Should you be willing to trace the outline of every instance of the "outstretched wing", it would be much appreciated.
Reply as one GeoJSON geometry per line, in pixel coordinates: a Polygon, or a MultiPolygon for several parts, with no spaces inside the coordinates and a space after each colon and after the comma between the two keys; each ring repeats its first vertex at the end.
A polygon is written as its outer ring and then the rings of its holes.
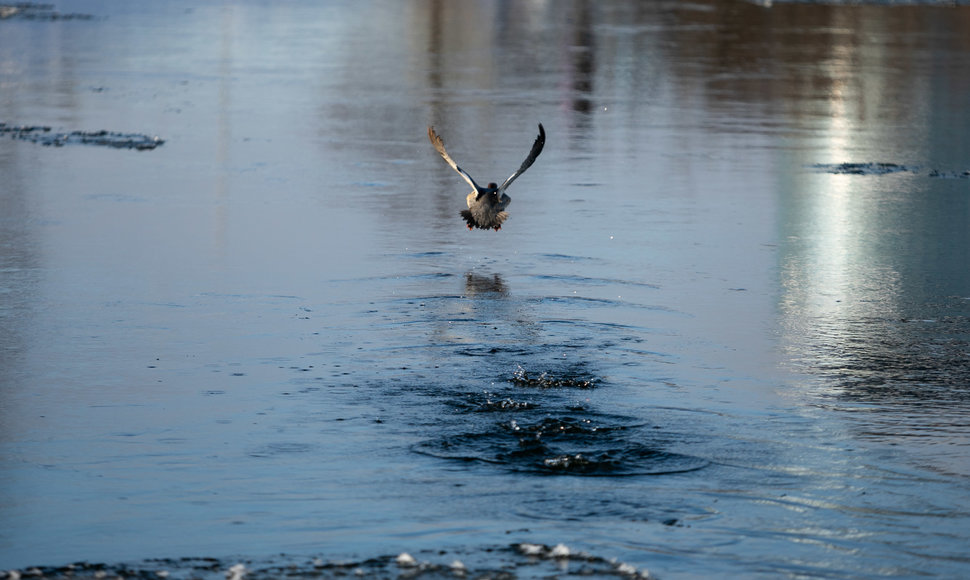
{"type": "Polygon", "coordinates": [[[545,134],[543,126],[539,122],[539,134],[536,139],[528,156],[523,162],[518,170],[513,173],[498,189],[501,194],[514,180],[528,169],[532,165],[543,149],[545,141],[545,134]]]}
{"type": "Polygon", "coordinates": [[[430,125],[428,128],[428,135],[431,142],[436,150],[447,163],[466,180],[476,192],[480,192],[481,188],[475,182],[468,173],[461,169],[449,155],[445,149],[441,138],[430,125]]]}

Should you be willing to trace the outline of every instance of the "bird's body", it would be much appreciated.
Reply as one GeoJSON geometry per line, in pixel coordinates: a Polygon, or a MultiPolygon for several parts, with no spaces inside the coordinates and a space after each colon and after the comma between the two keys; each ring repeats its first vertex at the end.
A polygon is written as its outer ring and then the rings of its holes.
{"type": "Polygon", "coordinates": [[[463,210],[459,213],[465,220],[470,229],[477,227],[484,229],[494,228],[496,230],[500,229],[503,222],[509,217],[505,209],[512,200],[505,192],[499,192],[496,183],[489,183],[487,187],[477,192],[469,193],[466,197],[467,210],[463,210]]]}
{"type": "Polygon", "coordinates": [[[508,214],[505,210],[512,200],[505,192],[506,188],[520,175],[530,167],[541,152],[545,141],[545,134],[543,126],[539,124],[539,133],[528,156],[517,171],[512,174],[501,186],[493,182],[486,187],[481,187],[463,170],[454,162],[445,149],[442,140],[430,125],[428,131],[429,138],[436,150],[448,164],[466,180],[472,188],[472,192],[467,195],[466,199],[467,209],[460,212],[469,229],[477,228],[499,230],[504,222],[508,218],[508,214]]]}

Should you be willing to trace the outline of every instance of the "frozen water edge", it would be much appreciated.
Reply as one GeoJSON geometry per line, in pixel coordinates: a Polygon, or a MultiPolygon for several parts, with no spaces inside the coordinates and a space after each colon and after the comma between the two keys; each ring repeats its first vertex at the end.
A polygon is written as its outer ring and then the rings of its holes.
{"type": "Polygon", "coordinates": [[[0,580],[18,580],[25,578],[52,579],[102,579],[155,578],[177,580],[227,580],[291,578],[344,578],[349,576],[365,578],[483,578],[508,580],[538,578],[586,578],[590,577],[640,579],[655,578],[645,569],[639,569],[629,564],[574,550],[563,544],[553,546],[531,543],[520,543],[507,546],[488,547],[467,551],[421,551],[415,557],[406,552],[357,560],[329,560],[320,556],[301,556],[281,555],[266,559],[227,558],[223,559],[204,557],[197,558],[153,559],[134,564],[112,564],[81,562],[57,566],[37,566],[16,570],[0,571],[0,580]]]}
{"type": "Polygon", "coordinates": [[[770,7],[774,4],[806,4],[850,6],[861,5],[888,6],[961,6],[970,5],[967,0],[746,0],[750,3],[766,7],[770,7]]]}

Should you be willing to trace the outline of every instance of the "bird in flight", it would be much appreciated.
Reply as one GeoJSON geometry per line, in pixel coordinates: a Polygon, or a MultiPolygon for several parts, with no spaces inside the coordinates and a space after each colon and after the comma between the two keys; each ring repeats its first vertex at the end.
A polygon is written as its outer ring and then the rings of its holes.
{"type": "Polygon", "coordinates": [[[538,126],[539,132],[529,154],[518,169],[500,186],[493,182],[489,183],[487,187],[480,187],[469,174],[459,167],[446,151],[442,139],[430,125],[428,129],[428,136],[435,149],[450,166],[464,178],[473,189],[466,197],[467,209],[460,212],[470,230],[474,228],[499,230],[508,216],[505,209],[512,200],[505,192],[506,188],[532,165],[541,152],[545,142],[545,132],[541,122],[538,126]]]}

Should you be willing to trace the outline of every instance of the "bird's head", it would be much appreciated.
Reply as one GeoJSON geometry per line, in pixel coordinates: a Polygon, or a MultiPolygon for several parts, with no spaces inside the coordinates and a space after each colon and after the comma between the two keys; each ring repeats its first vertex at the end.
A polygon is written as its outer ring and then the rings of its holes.
{"type": "Polygon", "coordinates": [[[488,203],[494,204],[499,202],[498,184],[494,182],[489,182],[487,186],[479,189],[476,199],[478,201],[484,200],[488,203]]]}

